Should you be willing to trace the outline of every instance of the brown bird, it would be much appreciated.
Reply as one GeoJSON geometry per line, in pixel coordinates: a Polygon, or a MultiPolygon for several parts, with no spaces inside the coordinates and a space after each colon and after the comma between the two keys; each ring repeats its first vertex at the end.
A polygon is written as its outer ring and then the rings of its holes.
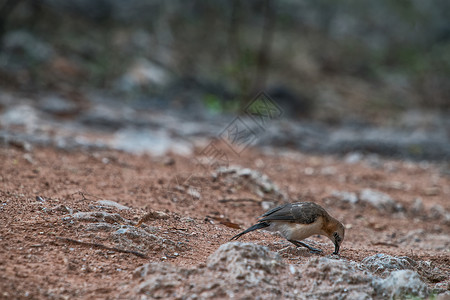
{"type": "Polygon", "coordinates": [[[339,250],[345,235],[345,230],[343,224],[328,214],[325,209],[316,203],[308,202],[298,202],[296,203],[290,203],[282,205],[268,211],[261,216],[257,223],[244,231],[231,238],[231,240],[236,239],[249,232],[264,228],[270,231],[276,231],[280,232],[282,236],[297,247],[302,246],[307,248],[312,252],[322,252],[322,250],[314,248],[300,241],[316,234],[327,236],[335,245],[335,250],[332,254],[339,254],[339,250]]]}

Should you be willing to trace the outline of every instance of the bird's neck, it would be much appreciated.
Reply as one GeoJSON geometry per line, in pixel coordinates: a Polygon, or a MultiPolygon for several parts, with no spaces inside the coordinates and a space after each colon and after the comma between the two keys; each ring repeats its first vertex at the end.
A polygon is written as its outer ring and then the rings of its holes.
{"type": "Polygon", "coordinates": [[[333,234],[336,229],[338,222],[336,219],[330,216],[326,216],[322,227],[323,234],[327,236],[328,238],[333,239],[333,234]]]}

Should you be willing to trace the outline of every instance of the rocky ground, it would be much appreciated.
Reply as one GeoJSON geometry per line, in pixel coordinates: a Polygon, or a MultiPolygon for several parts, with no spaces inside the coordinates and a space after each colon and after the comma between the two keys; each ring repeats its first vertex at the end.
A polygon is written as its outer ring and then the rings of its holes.
{"type": "Polygon", "coordinates": [[[225,298],[252,299],[348,299],[427,298],[450,299],[450,204],[449,31],[446,2],[396,4],[390,0],[364,3],[326,1],[299,3],[294,1],[225,3],[220,2],[114,1],[6,1],[0,7],[0,299],[207,299],[225,298]],[[236,242],[228,242],[232,236],[254,223],[259,215],[280,203],[309,200],[320,204],[346,225],[346,236],[339,256],[332,255],[333,245],[325,237],[313,236],[306,241],[325,252],[315,255],[267,232],[252,232],[236,242]]]}
{"type": "Polygon", "coordinates": [[[198,161],[202,148],[195,148],[193,154],[182,156],[170,153],[158,156],[132,154],[116,150],[79,148],[68,150],[17,143],[4,143],[0,150],[1,178],[0,205],[0,297],[5,299],[46,298],[54,299],[95,298],[187,298],[278,298],[383,299],[391,297],[435,297],[447,300],[450,294],[450,235],[450,179],[444,164],[393,160],[364,155],[330,156],[316,156],[288,150],[247,149],[228,166],[212,167],[206,172],[201,172],[202,163],[198,161]],[[229,243],[229,239],[241,229],[251,225],[264,210],[284,201],[313,201],[322,205],[346,226],[346,236],[339,257],[332,255],[333,245],[326,238],[316,236],[306,240],[313,246],[324,250],[323,254],[312,254],[304,249],[298,249],[277,235],[262,231],[248,234],[238,242],[229,243]]]}

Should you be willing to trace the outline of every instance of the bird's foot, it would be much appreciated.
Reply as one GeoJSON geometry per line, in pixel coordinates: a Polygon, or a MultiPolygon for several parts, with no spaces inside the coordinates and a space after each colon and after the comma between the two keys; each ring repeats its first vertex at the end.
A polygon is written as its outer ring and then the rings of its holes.
{"type": "Polygon", "coordinates": [[[300,247],[304,247],[308,249],[311,253],[316,253],[314,254],[322,253],[323,251],[319,249],[315,248],[312,247],[307,244],[304,243],[300,241],[291,240],[287,240],[290,242],[294,244],[295,246],[300,247]]]}

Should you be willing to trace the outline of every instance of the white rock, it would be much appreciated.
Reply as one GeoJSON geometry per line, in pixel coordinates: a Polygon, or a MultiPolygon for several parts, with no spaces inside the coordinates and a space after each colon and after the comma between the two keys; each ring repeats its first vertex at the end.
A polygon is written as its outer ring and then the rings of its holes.
{"type": "Polygon", "coordinates": [[[165,130],[136,129],[132,128],[126,128],[118,130],[115,134],[113,138],[108,144],[115,149],[137,154],[148,153],[155,156],[163,156],[170,152],[185,156],[187,156],[191,154],[193,150],[192,145],[189,143],[179,139],[172,138],[169,133],[165,130]]]}
{"type": "Polygon", "coordinates": [[[289,270],[291,274],[295,275],[296,271],[296,269],[293,265],[289,265],[289,270]]]}
{"type": "Polygon", "coordinates": [[[411,208],[411,211],[412,215],[417,216],[425,216],[425,209],[421,198],[419,197],[417,198],[415,198],[414,202],[411,208]]]}
{"type": "Polygon", "coordinates": [[[450,213],[445,210],[441,205],[437,204],[434,204],[430,209],[430,217],[434,219],[443,219],[443,223],[446,224],[450,224],[450,213]]]}
{"type": "Polygon", "coordinates": [[[350,293],[346,295],[345,299],[352,300],[372,300],[373,298],[372,296],[367,293],[363,291],[360,291],[356,290],[354,291],[350,291],[350,293]]]}
{"type": "Polygon", "coordinates": [[[87,231],[102,232],[100,231],[106,232],[110,232],[117,228],[117,225],[113,225],[105,222],[99,222],[97,223],[90,223],[86,225],[85,230],[87,231]]]}
{"type": "Polygon", "coordinates": [[[354,262],[349,262],[345,260],[341,260],[331,259],[324,257],[313,259],[307,263],[305,270],[302,271],[303,274],[313,277],[317,277],[323,280],[328,280],[332,282],[336,285],[341,284],[364,284],[370,282],[372,279],[372,275],[366,271],[362,270],[361,269],[359,264],[354,262]]]}
{"type": "Polygon", "coordinates": [[[24,126],[27,131],[32,131],[39,127],[39,121],[41,116],[37,110],[31,106],[24,104],[20,104],[22,105],[17,105],[10,108],[0,115],[0,125],[5,127],[12,126],[24,126]]]}
{"type": "Polygon", "coordinates": [[[278,253],[271,252],[267,247],[251,243],[230,242],[220,246],[207,260],[207,265],[209,269],[216,270],[226,270],[226,276],[232,279],[241,279],[250,284],[257,284],[269,274],[274,273],[279,269],[285,266],[282,260],[278,253]]]}
{"type": "Polygon", "coordinates": [[[73,219],[80,221],[93,222],[97,222],[118,223],[125,223],[130,221],[123,219],[119,214],[111,213],[101,211],[99,212],[79,212],[72,214],[68,217],[65,217],[64,220],[68,220],[73,219]]]}
{"type": "Polygon", "coordinates": [[[138,59],[131,67],[125,75],[121,78],[119,82],[119,86],[124,90],[133,90],[134,88],[143,87],[152,84],[156,86],[163,86],[167,85],[171,81],[171,77],[168,71],[164,68],[148,60],[144,59],[138,59]]]}
{"type": "Polygon", "coordinates": [[[393,271],[402,270],[408,269],[413,270],[415,265],[418,265],[415,261],[406,256],[402,257],[396,257],[381,253],[379,253],[372,256],[367,257],[362,260],[361,264],[365,266],[369,270],[374,273],[382,275],[386,275],[393,271]]]}
{"type": "Polygon", "coordinates": [[[259,197],[263,197],[269,194],[273,194],[277,199],[285,200],[286,198],[275,183],[272,182],[268,177],[268,176],[258,171],[247,168],[243,168],[239,166],[231,166],[227,167],[220,167],[215,170],[218,175],[225,175],[229,176],[229,181],[238,181],[240,182],[245,181],[245,184],[251,186],[253,190],[259,197]]]}
{"type": "Polygon", "coordinates": [[[406,296],[412,297],[411,296],[427,297],[430,292],[426,284],[422,281],[417,273],[413,271],[409,270],[399,270],[391,273],[390,276],[385,279],[374,279],[372,284],[376,293],[382,297],[386,297],[390,299],[394,299],[403,298],[406,296]]]}
{"type": "Polygon", "coordinates": [[[332,195],[332,197],[336,198],[341,201],[343,202],[347,202],[348,203],[353,204],[357,203],[358,199],[356,193],[344,191],[333,191],[331,195],[332,195]]]}
{"type": "Polygon", "coordinates": [[[119,210],[126,210],[131,209],[128,207],[111,200],[100,200],[96,202],[99,203],[97,204],[104,206],[116,208],[119,210]]]}
{"type": "Polygon", "coordinates": [[[360,192],[360,196],[359,199],[361,202],[365,202],[381,211],[384,211],[393,212],[397,210],[397,203],[388,195],[379,191],[374,190],[370,189],[364,189],[360,192]]]}
{"type": "Polygon", "coordinates": [[[187,193],[188,194],[193,197],[197,199],[201,199],[201,195],[199,191],[194,187],[192,187],[192,186],[188,188],[187,193]]]}
{"type": "Polygon", "coordinates": [[[331,175],[335,175],[337,172],[337,168],[332,166],[327,166],[329,167],[325,167],[320,170],[320,174],[322,175],[326,175],[330,176],[331,175]]]}
{"type": "Polygon", "coordinates": [[[354,164],[360,162],[363,158],[363,154],[362,154],[358,152],[353,152],[348,154],[347,154],[344,159],[345,162],[349,164],[354,164]]]}

